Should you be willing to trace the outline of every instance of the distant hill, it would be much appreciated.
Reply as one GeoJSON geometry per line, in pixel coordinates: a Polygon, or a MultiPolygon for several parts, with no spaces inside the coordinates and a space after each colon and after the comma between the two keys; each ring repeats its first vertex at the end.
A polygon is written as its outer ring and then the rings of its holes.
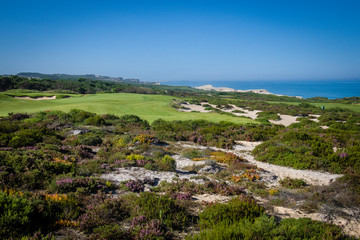
{"type": "Polygon", "coordinates": [[[97,80],[112,81],[116,82],[135,83],[140,83],[139,79],[124,79],[121,77],[113,77],[90,74],[80,75],[59,74],[45,74],[33,72],[22,72],[17,74],[18,76],[22,77],[33,78],[42,79],[63,80],[78,80],[79,78],[83,78],[91,80],[97,80]]]}

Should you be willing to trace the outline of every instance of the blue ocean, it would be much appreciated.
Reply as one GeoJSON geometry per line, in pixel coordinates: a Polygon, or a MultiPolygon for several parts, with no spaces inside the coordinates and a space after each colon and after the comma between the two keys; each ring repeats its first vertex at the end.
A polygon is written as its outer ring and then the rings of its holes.
{"type": "Polygon", "coordinates": [[[204,85],[212,85],[215,87],[227,87],[240,90],[259,89],[265,89],[272,93],[291,96],[300,96],[304,98],[319,97],[325,97],[330,99],[334,99],[338,98],[360,96],[360,80],[330,80],[312,81],[306,80],[308,81],[167,81],[159,82],[163,85],[184,86],[198,87],[204,85]]]}

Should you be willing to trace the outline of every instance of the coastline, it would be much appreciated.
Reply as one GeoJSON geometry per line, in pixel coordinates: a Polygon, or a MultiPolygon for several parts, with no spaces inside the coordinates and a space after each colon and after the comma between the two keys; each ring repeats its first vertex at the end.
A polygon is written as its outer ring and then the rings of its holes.
{"type": "MultiPolygon", "coordinates": [[[[265,89],[255,89],[243,90],[239,90],[227,87],[213,87],[213,86],[209,84],[210,85],[205,85],[193,88],[206,91],[211,91],[228,92],[232,92],[247,93],[245,92],[253,93],[269,95],[281,96],[285,96],[287,95],[276,94],[272,93],[265,89]]],[[[290,96],[288,97],[293,97],[301,99],[303,99],[303,97],[299,96],[290,96]]]]}
{"type": "Polygon", "coordinates": [[[245,90],[250,89],[265,89],[271,93],[278,94],[285,96],[302,96],[304,99],[316,97],[324,97],[330,99],[338,99],[346,97],[353,97],[360,96],[360,79],[358,80],[316,80],[312,81],[306,80],[291,80],[287,81],[283,80],[263,81],[240,81],[220,80],[216,81],[210,80],[193,80],[195,81],[185,80],[159,81],[160,85],[181,86],[197,87],[211,84],[213,87],[227,87],[233,89],[241,89],[245,90]]]}

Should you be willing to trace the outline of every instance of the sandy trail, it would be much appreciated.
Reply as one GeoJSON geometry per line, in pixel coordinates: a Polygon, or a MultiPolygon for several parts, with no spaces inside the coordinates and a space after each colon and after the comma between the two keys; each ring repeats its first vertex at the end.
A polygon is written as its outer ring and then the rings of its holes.
{"type": "Polygon", "coordinates": [[[123,181],[134,180],[157,179],[158,182],[164,181],[171,182],[183,179],[188,179],[195,182],[199,183],[203,183],[203,180],[190,178],[199,174],[186,172],[185,171],[177,170],[176,172],[154,171],[139,167],[127,167],[125,168],[118,168],[113,172],[101,175],[100,177],[106,180],[110,180],[119,183],[123,181]]]}
{"type": "MultiPolygon", "coordinates": [[[[263,162],[258,161],[251,155],[251,151],[258,145],[262,142],[255,142],[237,141],[238,145],[234,145],[234,150],[228,150],[217,148],[211,148],[218,151],[224,151],[233,153],[245,159],[259,168],[263,169],[277,176],[278,180],[283,179],[287,177],[292,178],[298,178],[302,179],[308,183],[314,185],[328,185],[332,182],[337,178],[343,176],[339,174],[334,174],[323,172],[308,170],[301,170],[295,169],[288,167],[280,166],[263,162]]],[[[189,143],[179,143],[184,147],[192,148],[207,149],[203,146],[194,145],[189,143]]],[[[275,183],[269,183],[272,185],[275,183]]]]}

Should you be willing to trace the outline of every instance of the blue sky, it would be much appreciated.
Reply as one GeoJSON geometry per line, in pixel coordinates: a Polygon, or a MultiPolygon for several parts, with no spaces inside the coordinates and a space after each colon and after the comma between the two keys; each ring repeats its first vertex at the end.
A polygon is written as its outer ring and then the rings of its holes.
{"type": "Polygon", "coordinates": [[[179,80],[260,80],[360,79],[360,1],[337,0],[259,1],[195,0],[139,1],[135,0],[127,1],[58,1],[52,0],[38,1],[0,0],[0,74],[13,74],[24,71],[48,73],[58,73],[81,74],[89,73],[140,79],[146,81],[179,80]]]}

